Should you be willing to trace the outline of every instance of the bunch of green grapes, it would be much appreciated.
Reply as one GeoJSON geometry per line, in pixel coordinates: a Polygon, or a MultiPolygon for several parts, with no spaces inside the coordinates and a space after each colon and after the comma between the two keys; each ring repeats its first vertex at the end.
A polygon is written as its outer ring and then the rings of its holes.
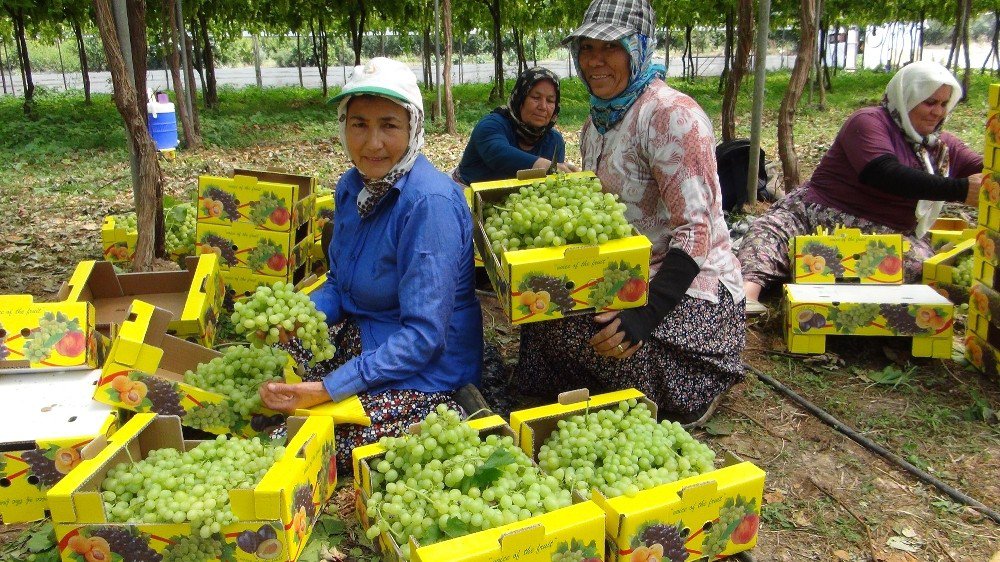
{"type": "Polygon", "coordinates": [[[485,229],[494,252],[578,243],[595,244],[628,236],[633,231],[624,215],[626,205],[618,201],[617,195],[603,192],[598,178],[568,177],[559,175],[521,187],[518,191],[510,194],[501,202],[487,207],[485,214],[485,229]]]}
{"type": "Polygon", "coordinates": [[[69,332],[70,324],[69,319],[62,312],[55,314],[47,312],[39,319],[39,327],[31,332],[26,338],[22,351],[25,358],[32,363],[37,363],[49,358],[53,348],[69,332]]]}
{"type": "Polygon", "coordinates": [[[957,258],[952,274],[954,284],[966,287],[971,287],[972,283],[972,278],[973,258],[972,254],[963,254],[957,258]]]}
{"type": "Polygon", "coordinates": [[[216,440],[204,442],[185,452],[170,448],[150,450],[145,459],[135,462],[124,462],[111,468],[101,485],[102,497],[105,510],[111,522],[154,523],[188,523],[203,540],[221,532],[223,527],[238,520],[229,505],[229,489],[254,487],[269,469],[284,454],[284,447],[270,445],[257,438],[242,440],[219,436],[216,440]]]}
{"type": "Polygon", "coordinates": [[[137,216],[135,212],[131,212],[120,215],[114,215],[115,223],[115,228],[123,230],[128,234],[137,232],[137,216]]]}
{"type": "Polygon", "coordinates": [[[397,438],[383,438],[379,443],[387,450],[381,460],[376,461],[372,475],[373,492],[365,506],[373,521],[366,534],[372,540],[380,533],[389,533],[400,546],[406,559],[410,558],[409,537],[414,537],[422,545],[515,522],[570,505],[573,501],[570,492],[562,489],[554,478],[542,474],[527,455],[514,445],[512,437],[489,435],[483,440],[477,431],[461,421],[458,413],[440,404],[420,425],[419,433],[397,438]]]}
{"type": "Polygon", "coordinates": [[[264,285],[257,288],[253,294],[243,301],[234,303],[232,318],[235,333],[245,335],[248,341],[256,347],[278,343],[281,329],[298,338],[304,347],[312,353],[311,364],[332,358],[335,350],[329,338],[325,314],[317,309],[307,295],[295,291],[292,284],[279,281],[270,286],[264,285]]]}
{"type": "Polygon", "coordinates": [[[238,417],[245,417],[261,409],[262,405],[258,390],[262,384],[283,379],[283,371],[290,358],[286,352],[270,347],[252,347],[240,345],[225,348],[220,356],[207,363],[199,364],[194,371],[184,372],[184,381],[196,387],[224,395],[228,400],[234,414],[238,417]]]}
{"type": "Polygon", "coordinates": [[[222,403],[211,403],[205,404],[186,410],[183,415],[183,424],[190,427],[205,430],[212,428],[230,428],[237,424],[239,418],[237,414],[226,401],[222,403]]]}
{"type": "Polygon", "coordinates": [[[743,505],[729,504],[721,507],[718,520],[714,521],[711,528],[704,538],[701,549],[708,560],[712,560],[726,549],[734,527],[743,517],[746,511],[743,505]]]}
{"type": "Polygon", "coordinates": [[[859,328],[867,326],[876,319],[880,312],[880,308],[878,304],[866,304],[862,303],[840,308],[831,309],[829,316],[830,322],[834,324],[839,332],[844,333],[851,333],[855,331],[859,328]]]}
{"type": "Polygon", "coordinates": [[[165,214],[165,241],[167,253],[174,255],[193,255],[195,250],[195,236],[197,224],[197,211],[195,207],[187,202],[171,207],[165,214]]]}
{"type": "Polygon", "coordinates": [[[588,297],[588,301],[599,311],[613,302],[615,295],[628,280],[632,277],[632,273],[625,263],[625,268],[619,268],[616,263],[611,265],[613,266],[604,270],[602,279],[591,286],[588,297]]]}
{"type": "Polygon", "coordinates": [[[696,440],[676,422],[663,421],[658,424],[646,404],[630,398],[614,407],[597,410],[558,421],[557,428],[541,446],[538,457],[540,468],[572,489],[586,492],[595,487],[608,497],[626,495],[633,498],[639,491],[714,470],[715,452],[696,440]]]}
{"type": "Polygon", "coordinates": [[[175,538],[172,542],[163,552],[163,562],[201,562],[219,559],[222,555],[222,545],[224,541],[221,536],[214,535],[204,538],[199,535],[193,534],[175,538]]]}

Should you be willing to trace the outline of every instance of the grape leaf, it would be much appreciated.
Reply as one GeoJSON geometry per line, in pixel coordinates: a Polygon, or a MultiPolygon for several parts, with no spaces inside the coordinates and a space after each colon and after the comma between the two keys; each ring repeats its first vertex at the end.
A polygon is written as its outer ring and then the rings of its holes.
{"type": "Polygon", "coordinates": [[[493,452],[482,465],[478,467],[473,475],[465,477],[460,484],[460,488],[463,493],[467,493],[470,488],[474,486],[483,489],[497,480],[503,475],[503,468],[516,462],[516,458],[509,452],[505,449],[497,448],[493,452]]]}
{"type": "Polygon", "coordinates": [[[456,537],[465,535],[469,533],[469,529],[468,524],[464,522],[458,517],[449,517],[446,522],[445,528],[443,530],[446,535],[450,537],[456,537]]]}
{"type": "Polygon", "coordinates": [[[31,552],[38,553],[49,549],[55,547],[55,536],[51,522],[46,522],[39,531],[32,533],[25,545],[31,552]]]}

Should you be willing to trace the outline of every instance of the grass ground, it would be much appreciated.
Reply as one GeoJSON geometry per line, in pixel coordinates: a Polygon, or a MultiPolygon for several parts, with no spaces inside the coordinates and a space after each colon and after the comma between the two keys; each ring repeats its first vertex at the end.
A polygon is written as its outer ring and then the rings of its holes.
{"type": "MultiPolygon", "coordinates": [[[[988,560],[1000,547],[1000,527],[846,439],[774,391],[751,373],[729,396],[709,431],[698,435],[717,448],[726,448],[768,471],[760,542],[754,551],[758,560],[929,560],[962,561],[988,560]]],[[[827,355],[814,359],[785,354],[778,316],[750,322],[745,360],[755,368],[779,380],[868,437],[996,510],[1000,505],[1000,431],[993,418],[1000,402],[999,386],[954,362],[907,358],[907,340],[830,337],[827,355]]],[[[47,94],[39,98],[34,118],[24,117],[18,99],[0,98],[0,227],[0,294],[28,292],[49,299],[78,261],[99,257],[101,217],[130,209],[132,204],[122,126],[109,97],[97,96],[90,107],[73,95],[47,94]]],[[[176,159],[161,161],[171,197],[190,198],[200,174],[227,174],[235,167],[278,167],[318,176],[329,187],[350,164],[337,140],[334,113],[317,92],[295,88],[258,90],[223,90],[219,110],[201,112],[205,149],[179,152],[176,159]]],[[[877,102],[889,76],[873,73],[836,75],[825,110],[803,98],[795,125],[796,146],[806,178],[830,144],[846,116],[857,108],[877,102]]],[[[429,124],[425,152],[440,169],[456,166],[473,124],[490,109],[487,86],[464,86],[455,90],[460,135],[441,135],[441,122],[429,124]]],[[[976,77],[967,102],[957,109],[947,127],[977,150],[982,148],[988,78],[976,77]]],[[[565,81],[560,126],[569,140],[569,158],[579,160],[575,137],[586,116],[587,100],[580,82],[565,81]]],[[[517,329],[505,322],[493,299],[483,299],[488,339],[499,347],[508,366],[516,362],[517,329]]],[[[763,144],[769,160],[775,159],[775,119],[788,74],[775,74],[768,77],[763,144]]],[[[718,124],[721,102],[715,79],[673,84],[696,98],[718,124]]],[[[370,559],[369,552],[353,540],[350,520],[346,527],[331,524],[349,547],[360,549],[347,558],[370,559]]],[[[748,136],[750,95],[745,88],[738,112],[738,134],[748,136]]],[[[20,529],[0,527],[0,542],[15,543],[20,529]]]]}

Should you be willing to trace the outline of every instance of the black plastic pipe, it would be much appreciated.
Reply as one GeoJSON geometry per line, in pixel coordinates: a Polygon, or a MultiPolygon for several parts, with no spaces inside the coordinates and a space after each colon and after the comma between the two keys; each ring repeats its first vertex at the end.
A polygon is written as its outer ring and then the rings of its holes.
{"type": "Polygon", "coordinates": [[[992,509],[981,502],[950,486],[934,476],[920,469],[899,456],[855,431],[825,411],[796,393],[792,390],[775,379],[761,372],[752,366],[744,364],[747,369],[751,371],[763,382],[787,397],[818,418],[855,442],[908,472],[920,480],[937,488],[956,501],[968,506],[974,509],[1000,525],[1000,513],[992,509]]]}

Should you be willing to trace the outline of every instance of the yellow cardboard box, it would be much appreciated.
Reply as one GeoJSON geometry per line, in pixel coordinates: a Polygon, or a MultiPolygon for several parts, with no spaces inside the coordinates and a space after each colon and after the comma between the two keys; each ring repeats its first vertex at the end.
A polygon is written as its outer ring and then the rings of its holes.
{"type": "Polygon", "coordinates": [[[103,259],[115,263],[126,263],[132,259],[137,241],[138,233],[134,231],[129,231],[119,226],[115,216],[108,216],[103,220],[101,231],[103,259]]]}
{"type": "Polygon", "coordinates": [[[959,243],[952,249],[935,255],[923,262],[923,274],[922,279],[923,283],[932,287],[955,304],[967,303],[969,299],[969,287],[956,283],[956,265],[959,259],[967,258],[972,259],[975,239],[968,239],[959,243]]]}
{"type": "Polygon", "coordinates": [[[785,340],[789,350],[794,353],[823,353],[825,349],[825,337],[832,335],[886,336],[911,336],[913,356],[950,358],[954,319],[954,304],[927,285],[878,286],[874,285],[804,285],[786,284],[784,288],[785,340]]]}
{"type": "MultiPolygon", "coordinates": [[[[495,253],[485,233],[484,208],[500,201],[520,187],[538,181],[512,179],[472,184],[475,242],[491,282],[506,313],[514,324],[554,319],[577,314],[631,308],[646,305],[651,244],[648,238],[638,234],[596,245],[575,244],[555,247],[503,251],[499,256],[495,253]],[[606,272],[613,269],[630,271],[628,279],[612,287],[609,295],[598,291],[606,272]],[[602,300],[603,306],[594,305],[602,300]]],[[[569,177],[594,177],[593,171],[565,174],[569,177]]]]}
{"type": "Polygon", "coordinates": [[[796,236],[790,241],[789,250],[794,282],[815,284],[849,282],[856,282],[864,284],[901,284],[903,280],[903,255],[906,249],[902,235],[864,235],[859,229],[847,228],[837,228],[831,233],[819,227],[816,234],[796,236]]]}
{"type": "Polygon", "coordinates": [[[989,169],[995,170],[1000,169],[1000,115],[996,108],[992,108],[987,114],[985,141],[984,144],[984,166],[989,169]]]}
{"type": "Polygon", "coordinates": [[[970,292],[968,317],[967,322],[967,330],[975,333],[981,338],[995,345],[1000,345],[1000,322],[1000,292],[979,282],[974,282],[970,292]]]}
{"type": "Polygon", "coordinates": [[[251,229],[278,232],[294,231],[312,217],[316,198],[312,190],[315,180],[304,176],[290,176],[304,178],[296,183],[285,183],[282,178],[290,177],[283,174],[270,175],[266,172],[243,171],[243,176],[238,169],[234,178],[210,176],[200,176],[198,194],[198,223],[226,226],[243,225],[251,229]],[[260,174],[261,178],[255,177],[249,173],[260,174]],[[282,183],[274,183],[275,178],[282,183]]]}
{"type": "Polygon", "coordinates": [[[963,241],[974,238],[977,231],[976,226],[969,223],[963,219],[952,217],[943,217],[937,219],[928,232],[932,247],[936,250],[947,244],[956,244],[963,241]]]}
{"type": "Polygon", "coordinates": [[[237,267],[246,268],[257,274],[286,278],[302,265],[307,263],[312,241],[308,234],[308,227],[303,235],[295,233],[263,231],[241,224],[226,226],[198,223],[196,245],[198,254],[214,253],[220,257],[220,264],[223,271],[237,267]]]}
{"type": "Polygon", "coordinates": [[[964,340],[965,348],[965,356],[970,362],[975,367],[982,372],[989,378],[996,382],[1000,377],[1000,352],[997,348],[978,336],[975,332],[969,331],[966,335],[964,340]]]}
{"type": "Polygon", "coordinates": [[[36,303],[31,295],[0,295],[0,371],[35,371],[98,368],[103,358],[100,339],[95,330],[95,309],[89,302],[70,302],[36,303]]]}
{"type": "MultiPolygon", "coordinates": [[[[978,224],[994,231],[1000,230],[1000,172],[986,168],[980,189],[978,208],[978,224]]],[[[994,147],[993,150],[987,150],[985,154],[1000,151],[1000,147],[994,147]]],[[[1000,157],[997,162],[993,163],[993,167],[1000,167],[1000,157]]]]}
{"type": "MultiPolygon", "coordinates": [[[[608,498],[595,488],[590,498],[606,512],[607,560],[625,562],[642,549],[648,550],[656,547],[642,540],[644,532],[652,526],[676,528],[685,540],[684,548],[694,556],[701,554],[704,541],[710,536],[716,541],[724,541],[726,547],[718,554],[727,556],[755,547],[765,476],[765,472],[751,463],[728,459],[727,466],[708,473],[641,491],[634,497],[620,496],[608,498]],[[747,512],[738,522],[749,521],[738,534],[735,524],[726,529],[716,524],[723,506],[737,506],[747,512]]],[[[636,389],[629,389],[590,397],[586,390],[561,394],[559,403],[518,411],[511,413],[511,425],[517,435],[520,447],[535,460],[542,445],[556,428],[559,421],[589,411],[615,407],[623,400],[635,399],[644,402],[655,417],[656,405],[636,389]]]]}
{"type": "MultiPolygon", "coordinates": [[[[517,522],[421,547],[412,536],[410,542],[411,560],[425,562],[503,562],[517,560],[552,560],[555,553],[561,548],[565,550],[573,545],[589,546],[600,555],[603,540],[604,514],[593,502],[586,501],[517,522]]],[[[378,443],[355,448],[352,453],[354,469],[358,516],[366,531],[371,524],[365,508],[367,498],[372,492],[372,468],[386,452],[378,443]]],[[[483,435],[493,434],[515,436],[510,427],[497,415],[466,422],[483,435]]],[[[400,547],[391,535],[382,532],[377,540],[384,560],[399,561],[404,560],[400,547]]]]}
{"type": "Polygon", "coordinates": [[[1000,110],[1000,83],[994,83],[989,86],[988,91],[988,108],[991,110],[1000,110]]]}
{"type": "Polygon", "coordinates": [[[0,516],[7,525],[47,518],[48,504],[45,495],[49,488],[81,462],[81,449],[98,435],[109,435],[118,426],[118,418],[112,407],[90,400],[91,388],[100,378],[100,370],[76,370],[25,374],[0,373],[0,408],[6,419],[17,422],[0,424],[0,507],[0,516]]]}
{"type": "MultiPolygon", "coordinates": [[[[166,334],[171,317],[170,313],[142,301],[133,301],[115,339],[103,369],[99,383],[93,390],[93,399],[116,407],[138,412],[152,412],[164,415],[176,415],[182,419],[201,408],[218,407],[231,408],[230,400],[223,395],[183,383],[183,373],[222,355],[216,351],[166,334]],[[120,377],[143,383],[133,392],[122,393],[120,377]]],[[[277,413],[264,407],[237,421],[235,427],[215,426],[201,428],[212,433],[252,436],[263,430],[277,413]]],[[[286,380],[297,382],[301,380],[290,366],[285,371],[286,380]]]]}
{"type": "Polygon", "coordinates": [[[272,285],[280,280],[294,284],[299,283],[309,275],[307,267],[303,264],[289,276],[284,278],[268,275],[257,274],[247,268],[236,267],[223,271],[221,275],[226,292],[225,303],[226,310],[232,310],[233,303],[243,301],[252,294],[260,285],[272,285]]]}
{"type": "MultiPolygon", "coordinates": [[[[1000,232],[987,227],[980,227],[975,237],[974,258],[976,261],[994,266],[1000,265],[1000,257],[998,257],[998,251],[1000,251],[1000,232]]],[[[986,275],[991,272],[985,268],[979,269],[974,265],[977,274],[986,275]]],[[[988,284],[992,279],[992,274],[987,277],[982,277],[983,282],[988,284]]]]}
{"type": "Polygon", "coordinates": [[[109,261],[84,261],[79,264],[67,283],[63,284],[57,296],[60,300],[72,302],[86,301],[93,304],[96,312],[96,328],[107,335],[112,324],[119,324],[126,319],[128,309],[137,297],[174,315],[167,332],[211,348],[214,343],[219,315],[221,311],[224,295],[218,257],[213,254],[205,254],[196,258],[190,257],[185,260],[186,270],[117,274],[109,261]]]}
{"type": "Polygon", "coordinates": [[[318,242],[321,238],[322,231],[326,224],[334,221],[335,205],[335,199],[334,195],[327,195],[316,198],[315,210],[313,218],[313,232],[314,240],[318,242]]]}
{"type": "MultiPolygon", "coordinates": [[[[224,541],[223,550],[232,554],[226,559],[249,562],[262,560],[254,553],[248,553],[237,547],[236,538],[244,531],[258,532],[265,525],[276,543],[268,554],[272,559],[293,561],[297,559],[310,535],[321,506],[329,499],[336,481],[334,426],[330,418],[316,416],[303,419],[295,417],[289,419],[286,452],[253,488],[229,490],[231,508],[238,521],[223,528],[220,534],[224,541]]],[[[112,531],[125,532],[160,554],[173,541],[193,533],[188,522],[174,524],[112,523],[105,512],[100,487],[108,471],[114,466],[143,459],[152,450],[170,447],[185,452],[198,443],[183,440],[180,423],[176,417],[138,414],[107,440],[97,439],[83,451],[86,460],[49,491],[48,497],[61,557],[64,562],[79,562],[81,557],[68,544],[77,534],[87,537],[112,531]]],[[[129,553],[112,551],[113,560],[127,560],[129,553]]]]}

